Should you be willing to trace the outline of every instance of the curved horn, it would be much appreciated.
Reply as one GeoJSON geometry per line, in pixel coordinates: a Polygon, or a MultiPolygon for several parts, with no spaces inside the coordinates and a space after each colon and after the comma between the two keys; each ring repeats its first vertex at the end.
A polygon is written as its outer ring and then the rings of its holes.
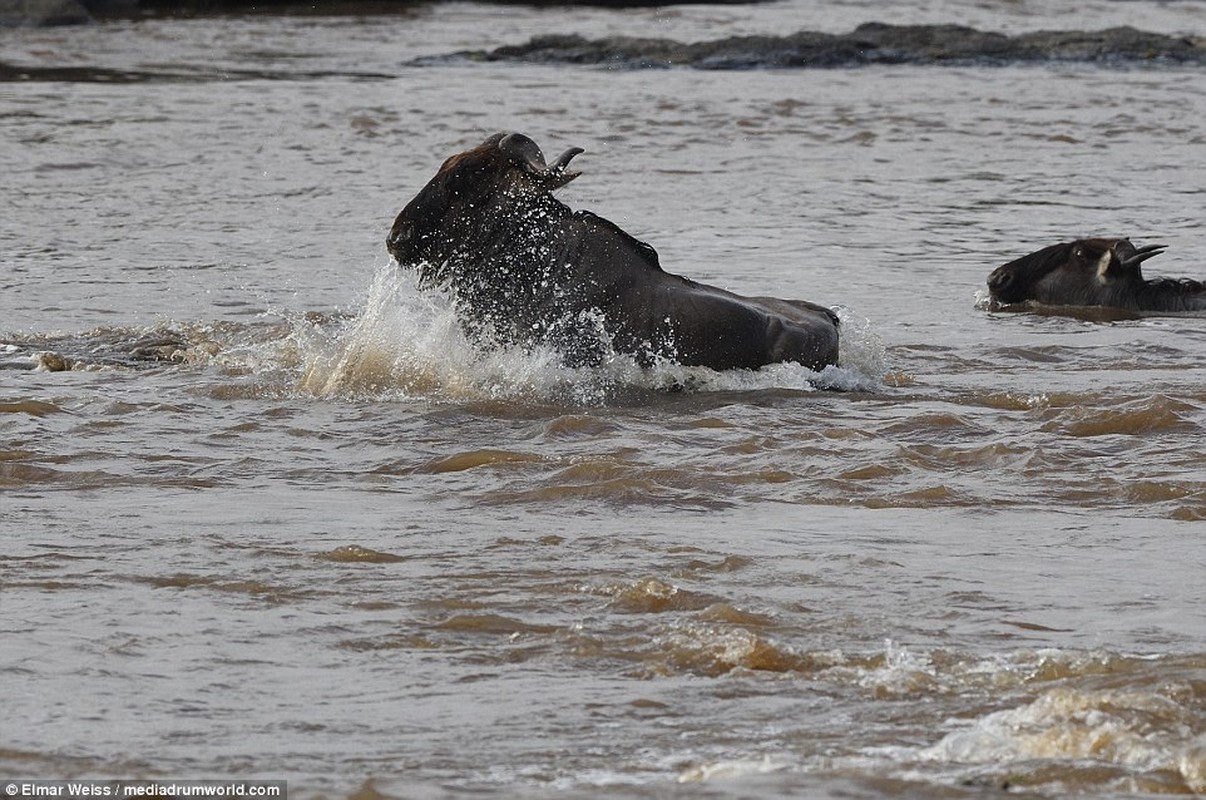
{"type": "Polygon", "coordinates": [[[1147,260],[1164,252],[1167,246],[1160,244],[1154,244],[1138,248],[1132,253],[1126,256],[1121,262],[1123,266],[1128,268],[1137,266],[1147,260]]]}
{"type": "Polygon", "coordinates": [[[542,177],[548,172],[542,152],[537,144],[527,136],[517,133],[510,133],[503,137],[498,144],[499,150],[531,174],[542,177]]]}
{"type": "Polygon", "coordinates": [[[579,147],[571,147],[560,155],[549,168],[549,172],[559,172],[565,170],[568,166],[571,160],[578,155],[584,152],[584,149],[579,147]]]}
{"type": "Polygon", "coordinates": [[[545,177],[547,188],[551,191],[563,186],[580,176],[580,172],[567,169],[572,158],[585,151],[580,147],[571,147],[561,154],[550,167],[545,177]]]}

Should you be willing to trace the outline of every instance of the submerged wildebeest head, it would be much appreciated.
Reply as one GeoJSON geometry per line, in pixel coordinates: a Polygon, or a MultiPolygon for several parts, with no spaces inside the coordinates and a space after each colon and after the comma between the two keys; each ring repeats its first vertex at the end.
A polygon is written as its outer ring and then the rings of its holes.
{"type": "Polygon", "coordinates": [[[987,281],[992,298],[1002,304],[1012,304],[1030,301],[1048,305],[1081,306],[1101,306],[1138,311],[1178,312],[1206,309],[1206,284],[1191,280],[1159,279],[1145,280],[1140,264],[1164,251],[1164,245],[1148,245],[1137,249],[1128,238],[1089,238],[1053,245],[1003,265],[992,272],[987,281]]]}
{"type": "Polygon", "coordinates": [[[553,196],[553,191],[579,176],[568,165],[583,150],[571,147],[549,165],[534,141],[519,133],[500,133],[446,161],[436,175],[397,216],[386,245],[399,264],[418,269],[422,285],[451,288],[463,326],[478,342],[554,346],[570,363],[594,363],[611,351],[634,356],[645,364],[659,358],[717,369],[756,368],[769,363],[795,361],[815,370],[837,361],[838,319],[830,310],[808,302],[761,297],[744,297],[662,271],[656,250],[591,212],[572,210],[553,196]]]}

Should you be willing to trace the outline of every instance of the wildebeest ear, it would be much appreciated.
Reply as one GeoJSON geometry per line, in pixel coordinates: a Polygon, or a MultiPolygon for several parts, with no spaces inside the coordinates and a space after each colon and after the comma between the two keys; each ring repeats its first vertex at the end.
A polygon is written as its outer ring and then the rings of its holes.
{"type": "Polygon", "coordinates": [[[542,152],[538,145],[530,138],[520,133],[510,133],[501,137],[498,142],[498,150],[515,164],[532,174],[541,174],[548,170],[542,152]]]}

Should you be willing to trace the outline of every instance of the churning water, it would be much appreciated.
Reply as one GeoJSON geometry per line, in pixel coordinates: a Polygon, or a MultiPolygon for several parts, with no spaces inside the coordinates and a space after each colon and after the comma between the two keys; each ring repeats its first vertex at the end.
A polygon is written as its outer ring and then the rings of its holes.
{"type": "Polygon", "coordinates": [[[1119,25],[1203,35],[1202,3],[1096,2],[1067,9],[1035,4],[788,2],[745,7],[596,10],[442,4],[379,17],[264,16],[112,23],[86,29],[0,31],[5,62],[71,71],[0,84],[0,243],[0,672],[4,689],[0,776],[285,778],[301,797],[977,797],[996,791],[1090,796],[1206,793],[1206,318],[1004,313],[977,307],[991,268],[1047,244],[1092,233],[1170,245],[1148,273],[1206,278],[1206,79],[1200,67],[1059,65],[724,72],[411,62],[417,57],[520,42],[536,32],[654,34],[689,40],[805,27],[841,32],[867,21],[959,22],[1004,31],[1119,25]],[[451,154],[503,129],[524,130],[551,152],[582,145],[581,176],[560,197],[608,217],[658,249],[665,268],[741,292],[800,297],[843,309],[843,363],[819,376],[791,365],[731,374],[614,360],[595,369],[568,369],[548,352],[477,352],[466,343],[443,296],[421,292],[386,259],[383,242],[393,216],[451,154]]]}

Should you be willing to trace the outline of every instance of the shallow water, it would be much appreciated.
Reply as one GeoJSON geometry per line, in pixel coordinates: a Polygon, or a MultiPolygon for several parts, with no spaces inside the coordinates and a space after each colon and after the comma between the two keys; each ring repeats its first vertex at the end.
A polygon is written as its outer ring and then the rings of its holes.
{"type": "Polygon", "coordinates": [[[612,12],[441,5],[390,18],[257,17],[115,23],[85,30],[1,31],[5,61],[82,67],[101,79],[0,84],[4,265],[0,309],[0,671],[7,690],[0,770],[5,777],[284,777],[298,796],[485,797],[974,797],[998,791],[1096,796],[1206,792],[1206,318],[1008,313],[983,308],[984,279],[992,267],[1049,243],[1096,232],[1170,245],[1148,273],[1202,277],[1206,88],[1201,69],[1061,67],[708,72],[465,65],[406,67],[413,57],[516,42],[541,31],[706,37],[804,27],[842,31],[867,20],[958,22],[1001,31],[1117,24],[1202,35],[1200,3],[1096,3],[1082,17],[1035,3],[793,4],[612,12]],[[655,245],[666,268],[742,292],[801,297],[843,308],[843,364],[820,377],[793,365],[724,374],[615,360],[595,370],[566,369],[550,353],[474,353],[442,297],[423,294],[388,262],[382,242],[394,215],[449,155],[500,129],[525,130],[552,153],[577,144],[584,175],[560,194],[655,245]]]}

